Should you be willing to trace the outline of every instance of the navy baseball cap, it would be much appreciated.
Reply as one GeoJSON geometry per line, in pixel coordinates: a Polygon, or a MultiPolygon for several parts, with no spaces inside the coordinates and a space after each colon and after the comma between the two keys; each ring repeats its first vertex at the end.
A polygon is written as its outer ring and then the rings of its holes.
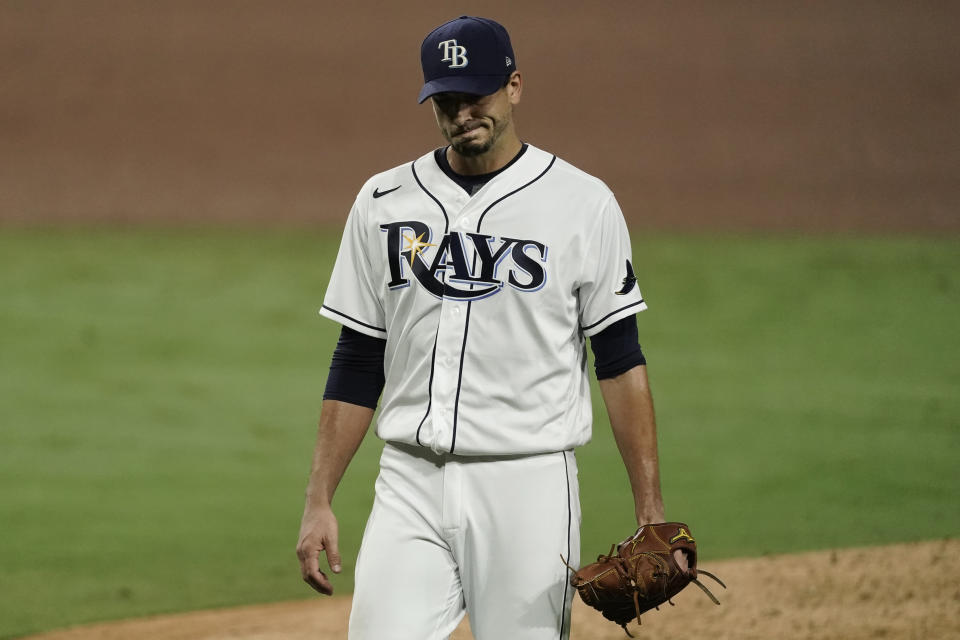
{"type": "Polygon", "coordinates": [[[421,46],[421,63],[425,82],[419,94],[418,100],[420,104],[433,95],[444,92],[459,92],[480,95],[489,95],[500,89],[509,75],[516,70],[516,62],[509,36],[505,28],[491,19],[468,16],[461,16],[434,29],[424,40],[421,46]]]}

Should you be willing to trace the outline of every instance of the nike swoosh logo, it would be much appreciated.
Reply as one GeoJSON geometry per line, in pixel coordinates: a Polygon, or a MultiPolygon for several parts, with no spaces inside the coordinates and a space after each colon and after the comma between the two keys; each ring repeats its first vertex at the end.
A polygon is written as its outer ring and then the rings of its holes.
{"type": "Polygon", "coordinates": [[[379,188],[375,188],[373,194],[373,198],[379,198],[383,196],[393,192],[402,187],[402,185],[384,191],[380,191],[379,188]]]}

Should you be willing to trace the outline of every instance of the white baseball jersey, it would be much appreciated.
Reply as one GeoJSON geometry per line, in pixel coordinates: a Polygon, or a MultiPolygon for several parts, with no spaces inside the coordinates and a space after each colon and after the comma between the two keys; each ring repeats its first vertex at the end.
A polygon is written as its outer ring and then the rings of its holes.
{"type": "Polygon", "coordinates": [[[361,333],[386,339],[385,379],[376,434],[384,440],[430,447],[433,451],[470,455],[507,455],[564,451],[589,441],[592,418],[585,339],[616,321],[646,308],[632,271],[629,233],[615,197],[604,183],[531,144],[519,159],[470,196],[440,169],[432,151],[411,163],[377,174],[363,186],[348,218],[340,249],[320,313],[361,333]]]}

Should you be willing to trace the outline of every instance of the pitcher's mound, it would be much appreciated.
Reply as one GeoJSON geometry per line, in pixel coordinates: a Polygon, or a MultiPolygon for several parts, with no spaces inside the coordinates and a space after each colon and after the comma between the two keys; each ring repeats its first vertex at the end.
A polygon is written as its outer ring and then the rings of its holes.
{"type": "MultiPolygon", "coordinates": [[[[712,589],[723,604],[715,607],[697,588],[689,588],[675,598],[676,606],[646,613],[641,626],[631,625],[631,633],[640,638],[687,637],[714,640],[776,640],[807,639],[827,640],[960,638],[960,539],[865,549],[843,550],[711,563],[705,567],[723,578],[729,589],[712,589]]],[[[349,597],[335,597],[133,620],[81,627],[33,636],[28,640],[324,640],[346,638],[349,597]]],[[[575,599],[572,640],[611,640],[625,638],[624,631],[575,599]]],[[[466,620],[453,635],[453,640],[472,640],[466,620]]]]}

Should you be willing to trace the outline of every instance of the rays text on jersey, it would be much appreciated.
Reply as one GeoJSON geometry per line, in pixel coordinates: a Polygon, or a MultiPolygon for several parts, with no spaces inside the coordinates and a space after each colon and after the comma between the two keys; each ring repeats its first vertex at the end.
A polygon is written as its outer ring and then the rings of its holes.
{"type": "Polygon", "coordinates": [[[499,238],[481,233],[450,232],[436,242],[432,242],[432,231],[428,225],[419,221],[403,221],[380,225],[380,230],[386,234],[387,257],[390,268],[389,289],[398,289],[410,286],[410,273],[422,287],[438,298],[465,300],[475,300],[491,296],[501,291],[505,284],[517,290],[527,292],[539,290],[546,283],[547,246],[538,241],[503,237],[499,238]]]}

